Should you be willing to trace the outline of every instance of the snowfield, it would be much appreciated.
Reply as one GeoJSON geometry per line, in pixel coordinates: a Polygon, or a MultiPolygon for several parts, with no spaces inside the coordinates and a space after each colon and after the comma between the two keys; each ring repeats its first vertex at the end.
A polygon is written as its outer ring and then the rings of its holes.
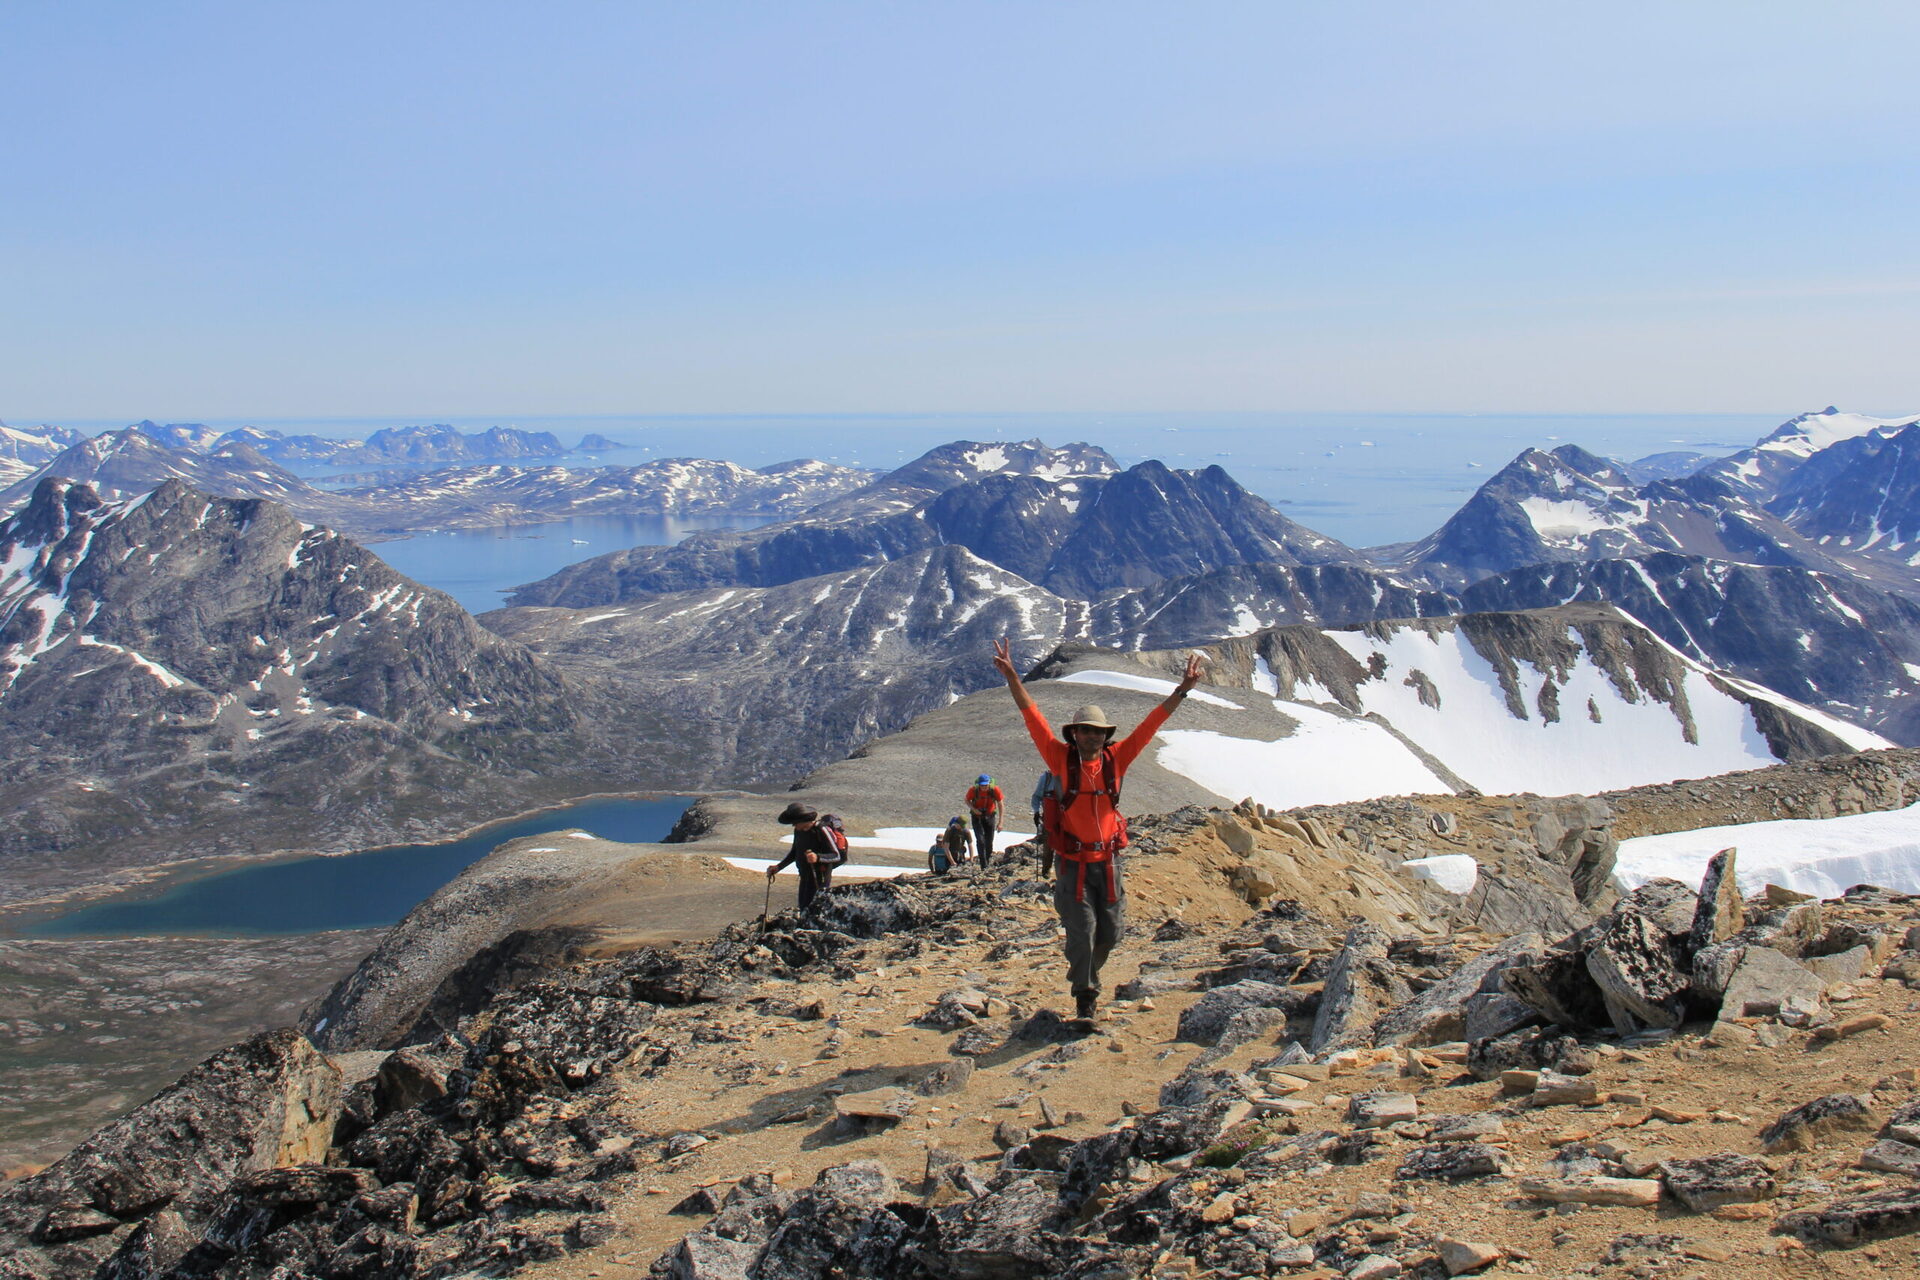
{"type": "Polygon", "coordinates": [[[1712,856],[1722,848],[1737,848],[1736,877],[1742,894],[1758,893],[1767,883],[1822,897],[1832,897],[1857,884],[1873,884],[1903,892],[1920,892],[1920,803],[1905,809],[1815,820],[1783,820],[1710,828],[1630,839],[1621,843],[1614,877],[1626,890],[1665,876],[1697,887],[1712,856]]]}
{"type": "Polygon", "coordinates": [[[1294,735],[1270,742],[1234,737],[1210,731],[1169,729],[1160,732],[1155,763],[1185,777],[1230,802],[1249,797],[1274,809],[1364,800],[1386,795],[1453,794],[1453,790],[1387,729],[1368,721],[1347,718],[1316,708],[1277,702],[1277,706],[1300,723],[1294,735]]]}

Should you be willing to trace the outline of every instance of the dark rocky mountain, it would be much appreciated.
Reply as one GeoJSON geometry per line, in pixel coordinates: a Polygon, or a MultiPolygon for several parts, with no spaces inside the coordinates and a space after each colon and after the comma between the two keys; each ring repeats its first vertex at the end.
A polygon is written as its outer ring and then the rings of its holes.
{"type": "MultiPolygon", "coordinates": [[[[924,459],[862,491],[794,522],[742,533],[695,536],[674,548],[641,548],[588,560],[515,592],[512,603],[587,607],[668,592],[719,586],[771,586],[953,544],[1055,593],[1080,599],[1236,564],[1359,564],[1359,554],[1288,519],[1215,467],[1184,473],[1151,461],[1119,473],[1060,477],[1061,462],[1047,459],[1020,472],[999,471],[960,480],[915,503],[930,469],[924,459]]],[[[969,444],[934,451],[982,450],[988,447],[969,444]]],[[[987,457],[1010,466],[1000,446],[987,457]]],[[[954,471],[942,467],[932,477],[950,480],[954,471]]]]}
{"type": "Polygon", "coordinates": [[[1920,742],[1920,603],[1854,579],[1796,568],[1746,565],[1673,554],[1656,554],[1639,558],[1532,566],[1478,582],[1459,594],[1464,610],[1538,609],[1573,601],[1607,601],[1638,620],[1682,652],[1705,663],[1877,731],[1900,743],[1920,742]]]}
{"type": "Polygon", "coordinates": [[[1767,507],[1803,535],[1823,545],[1835,545],[1857,555],[1881,559],[1911,571],[1920,550],[1920,423],[1884,428],[1833,444],[1809,457],[1781,481],[1767,507]]]}
{"type": "Polygon", "coordinates": [[[210,498],[174,480],[139,498],[108,504],[90,486],[44,480],[27,508],[0,526],[0,730],[9,763],[0,798],[11,818],[0,835],[0,883],[14,900],[103,877],[105,872],[186,858],[299,849],[344,850],[415,836],[443,835],[557,798],[622,785],[632,762],[622,737],[596,738],[557,676],[525,649],[479,627],[449,598],[400,576],[363,548],[265,501],[210,498]]]}
{"type": "Polygon", "coordinates": [[[555,457],[568,451],[551,432],[531,432],[497,426],[480,433],[466,434],[447,424],[383,429],[370,434],[360,448],[342,457],[345,462],[436,464],[555,457]]]}

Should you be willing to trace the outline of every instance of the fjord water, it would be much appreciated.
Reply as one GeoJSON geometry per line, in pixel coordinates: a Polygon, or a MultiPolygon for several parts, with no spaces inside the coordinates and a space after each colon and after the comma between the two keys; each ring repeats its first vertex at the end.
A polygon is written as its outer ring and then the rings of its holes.
{"type": "Polygon", "coordinates": [[[373,544],[373,551],[400,573],[453,596],[469,613],[478,614],[503,606],[503,594],[517,586],[539,580],[571,564],[600,555],[642,546],[674,545],[696,531],[724,528],[749,529],[770,522],[774,517],[704,516],[680,517],[644,516],[578,517],[545,524],[437,532],[373,544]]]}
{"type": "MultiPolygon", "coordinates": [[[[34,937],[93,937],[183,935],[235,937],[280,935],[389,926],[489,851],[510,840],[579,828],[616,842],[656,842],[664,838],[691,800],[674,796],[649,799],[604,798],[490,826],[459,840],[438,844],[393,846],[333,857],[315,857],[251,867],[182,883],[151,899],[110,899],[23,929],[34,937]]],[[[554,837],[560,849],[569,836],[554,837]]]]}

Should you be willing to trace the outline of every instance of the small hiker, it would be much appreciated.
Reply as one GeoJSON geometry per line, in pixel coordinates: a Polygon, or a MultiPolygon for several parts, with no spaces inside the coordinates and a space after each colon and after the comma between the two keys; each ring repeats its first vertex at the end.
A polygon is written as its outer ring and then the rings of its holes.
{"type": "Polygon", "coordinates": [[[987,870],[993,850],[993,844],[1005,796],[989,775],[982,774],[966,793],[965,799],[971,819],[974,846],[982,870],[987,870]]]}
{"type": "Polygon", "coordinates": [[[793,827],[792,845],[785,858],[768,869],[766,875],[769,880],[790,864],[795,865],[799,878],[798,906],[803,910],[809,909],[817,897],[829,891],[832,871],[845,860],[844,835],[835,840],[837,820],[830,814],[823,820],[816,810],[798,802],[791,802],[782,811],[776,821],[793,827]]]}
{"type": "Polygon", "coordinates": [[[1066,932],[1065,951],[1078,1019],[1092,1019],[1097,1012],[1101,969],[1124,929],[1124,900],[1119,852],[1127,844],[1125,821],[1117,807],[1121,782],[1127,769],[1202,676],[1201,655],[1190,654],[1182,678],[1171,693],[1120,743],[1112,743],[1116,728],[1097,705],[1082,706],[1057,738],[1013,666],[1008,640],[996,641],[993,665],[1006,681],[1040,756],[1064,784],[1064,793],[1045,802],[1049,842],[1058,866],[1052,898],[1066,932]]]}
{"type": "Polygon", "coordinates": [[[950,863],[954,865],[964,865],[968,859],[971,836],[964,816],[955,816],[946,827],[939,838],[946,848],[950,863]]]}
{"type": "Polygon", "coordinates": [[[1047,833],[1045,818],[1047,797],[1052,796],[1057,803],[1059,792],[1059,781],[1057,776],[1049,770],[1042,772],[1031,796],[1032,821],[1035,832],[1034,842],[1039,856],[1039,879],[1047,879],[1052,875],[1053,856],[1047,833]]]}
{"type": "Polygon", "coordinates": [[[930,873],[943,878],[950,878],[953,861],[945,842],[944,833],[936,838],[928,850],[928,869],[930,873]]]}

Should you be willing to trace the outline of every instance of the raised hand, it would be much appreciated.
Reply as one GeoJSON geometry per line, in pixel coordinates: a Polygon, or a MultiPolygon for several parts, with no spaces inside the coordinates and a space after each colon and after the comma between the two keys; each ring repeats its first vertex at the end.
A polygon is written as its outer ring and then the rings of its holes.
{"type": "Polygon", "coordinates": [[[1191,689],[1199,682],[1204,671],[1205,658],[1200,652],[1190,652],[1179,688],[1183,692],[1191,689]]]}
{"type": "Polygon", "coordinates": [[[993,662],[994,667],[1002,676],[1010,681],[1017,680],[1018,674],[1011,659],[1010,640],[1003,638],[996,641],[993,662]]]}

